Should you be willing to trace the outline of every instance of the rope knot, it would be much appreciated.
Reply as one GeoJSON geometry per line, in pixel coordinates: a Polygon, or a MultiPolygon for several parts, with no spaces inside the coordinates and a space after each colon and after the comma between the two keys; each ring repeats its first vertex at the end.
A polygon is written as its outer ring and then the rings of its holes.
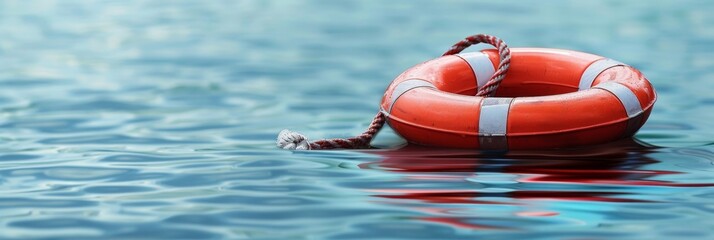
{"type": "Polygon", "coordinates": [[[307,138],[303,135],[297,132],[291,131],[287,129],[283,129],[279,134],[276,143],[279,148],[289,150],[310,150],[310,146],[307,138]]]}

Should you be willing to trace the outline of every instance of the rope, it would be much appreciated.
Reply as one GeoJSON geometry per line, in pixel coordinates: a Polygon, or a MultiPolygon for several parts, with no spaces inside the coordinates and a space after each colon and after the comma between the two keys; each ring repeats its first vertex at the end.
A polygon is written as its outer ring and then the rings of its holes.
{"type": "MultiPolygon", "coordinates": [[[[369,144],[374,137],[386,122],[386,116],[380,111],[376,115],[366,131],[357,137],[347,138],[324,139],[311,142],[302,134],[285,129],[279,133],[276,143],[279,148],[290,150],[309,150],[332,149],[357,149],[370,148],[369,144]]],[[[455,44],[441,56],[444,56],[456,54],[473,45],[480,43],[487,43],[497,48],[500,58],[499,66],[487,83],[479,89],[476,96],[484,96],[488,97],[492,96],[502,80],[504,79],[510,65],[510,51],[507,45],[500,39],[493,36],[482,34],[478,34],[467,37],[455,44]]]]}
{"type": "Polygon", "coordinates": [[[316,141],[310,143],[306,137],[302,134],[285,129],[280,132],[277,141],[277,145],[279,148],[291,150],[308,150],[331,149],[336,149],[340,148],[345,149],[355,149],[370,148],[369,144],[374,137],[386,122],[386,118],[382,112],[379,112],[374,118],[372,122],[366,131],[360,135],[355,137],[344,139],[340,138],[332,139],[324,139],[316,141]]]}
{"type": "Polygon", "coordinates": [[[511,58],[510,50],[504,41],[494,36],[483,34],[477,34],[465,38],[465,39],[458,42],[442,55],[443,56],[451,55],[459,53],[472,45],[480,43],[487,43],[497,48],[500,57],[500,61],[497,69],[486,84],[478,89],[476,96],[481,96],[492,97],[500,84],[500,83],[505,77],[509,67],[511,58]]]}

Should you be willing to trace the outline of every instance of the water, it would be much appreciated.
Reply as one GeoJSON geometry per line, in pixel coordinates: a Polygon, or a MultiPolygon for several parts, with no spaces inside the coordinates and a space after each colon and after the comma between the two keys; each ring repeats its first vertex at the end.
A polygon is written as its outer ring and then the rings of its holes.
{"type": "Polygon", "coordinates": [[[279,239],[364,239],[368,238],[439,239],[457,238],[506,239],[714,239],[714,119],[714,80],[714,3],[709,1],[548,1],[544,2],[444,1],[53,1],[1,1],[0,6],[0,239],[60,238],[279,239]],[[463,150],[425,149],[404,144],[392,131],[383,131],[376,143],[382,150],[294,152],[275,149],[274,138],[283,127],[301,131],[312,138],[343,137],[359,133],[367,126],[389,81],[411,65],[436,57],[457,40],[473,33],[489,33],[502,37],[513,47],[544,47],[574,49],[610,57],[637,66],[651,79],[660,96],[648,123],[636,136],[637,140],[579,150],[516,152],[498,156],[463,150]]]}

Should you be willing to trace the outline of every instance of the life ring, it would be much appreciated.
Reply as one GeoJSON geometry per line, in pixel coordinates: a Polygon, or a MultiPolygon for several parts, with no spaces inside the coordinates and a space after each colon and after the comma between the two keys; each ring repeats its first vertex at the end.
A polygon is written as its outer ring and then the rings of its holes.
{"type": "Polygon", "coordinates": [[[440,57],[414,66],[395,78],[385,92],[380,105],[381,109],[392,129],[411,143],[430,146],[503,150],[558,148],[599,144],[633,136],[646,121],[656,100],[656,91],[639,70],[615,60],[591,54],[569,50],[538,48],[511,48],[512,57],[509,72],[496,91],[494,97],[474,96],[477,89],[488,81],[499,62],[498,52],[493,49],[440,57]]]}

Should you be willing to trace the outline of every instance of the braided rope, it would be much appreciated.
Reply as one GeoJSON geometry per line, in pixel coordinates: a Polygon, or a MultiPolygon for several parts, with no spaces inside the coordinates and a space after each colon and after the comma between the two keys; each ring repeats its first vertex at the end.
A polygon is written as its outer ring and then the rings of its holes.
{"type": "Polygon", "coordinates": [[[457,54],[471,46],[480,43],[487,43],[497,48],[500,57],[500,61],[497,69],[486,84],[478,89],[476,96],[481,96],[492,97],[503,79],[504,79],[510,65],[511,57],[510,50],[504,41],[494,36],[483,34],[477,34],[475,35],[469,36],[453,45],[449,50],[445,52],[442,56],[457,54]]]}
{"type": "Polygon", "coordinates": [[[355,137],[343,139],[342,138],[328,139],[324,139],[311,142],[302,134],[285,129],[280,132],[278,137],[277,144],[278,148],[293,150],[309,150],[332,149],[336,149],[340,148],[345,149],[353,149],[370,148],[369,144],[374,137],[386,122],[386,117],[380,110],[374,118],[367,130],[360,135],[355,137]]]}
{"type": "MultiPolygon", "coordinates": [[[[285,129],[279,133],[276,144],[279,148],[291,150],[309,150],[332,149],[356,149],[369,148],[371,142],[374,137],[384,125],[387,119],[385,115],[380,111],[374,118],[366,131],[360,135],[355,137],[343,139],[344,138],[326,139],[311,142],[302,134],[285,129]]],[[[477,96],[484,96],[488,97],[492,96],[502,80],[504,79],[510,65],[510,51],[505,42],[498,38],[493,36],[482,34],[478,34],[467,37],[463,40],[453,45],[443,56],[457,54],[474,44],[483,43],[487,43],[494,46],[498,49],[500,60],[498,68],[493,75],[485,85],[479,88],[477,96]]]]}

